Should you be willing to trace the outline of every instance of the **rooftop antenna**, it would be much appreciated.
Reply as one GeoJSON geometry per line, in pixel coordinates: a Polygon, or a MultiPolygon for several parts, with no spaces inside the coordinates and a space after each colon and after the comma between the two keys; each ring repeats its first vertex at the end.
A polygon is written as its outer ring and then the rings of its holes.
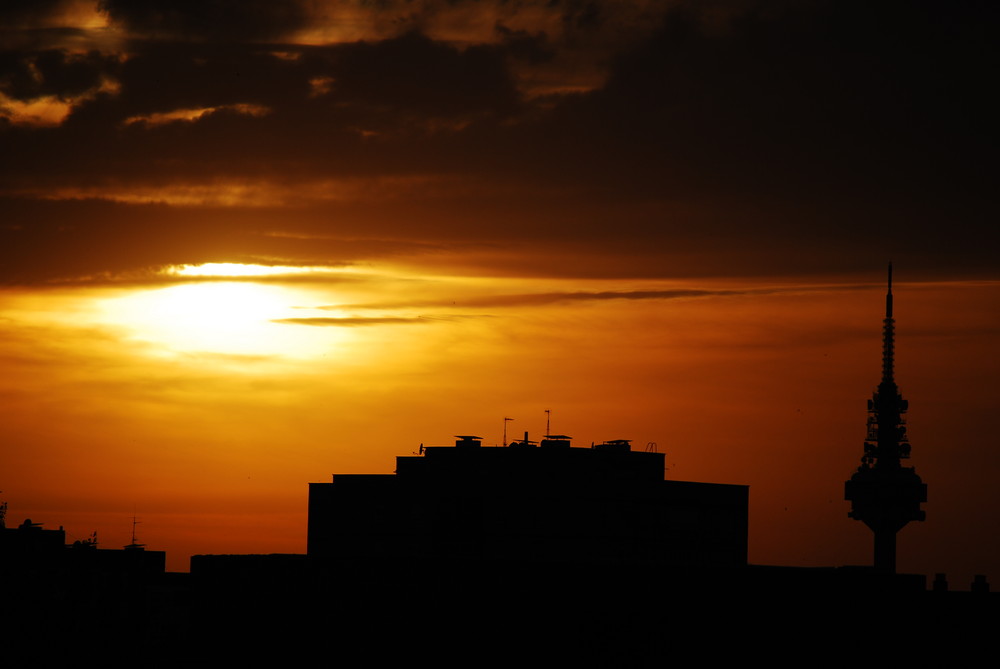
{"type": "Polygon", "coordinates": [[[507,439],[507,422],[514,420],[508,417],[504,417],[503,422],[504,420],[503,429],[503,447],[507,447],[508,444],[507,439]]]}
{"type": "Polygon", "coordinates": [[[139,522],[134,514],[133,517],[131,536],[131,543],[123,548],[130,549],[141,549],[146,545],[137,543],[136,531],[136,527],[139,522]]]}
{"type": "Polygon", "coordinates": [[[550,426],[551,409],[544,409],[547,416],[546,421],[546,431],[545,433],[547,437],[551,433],[550,426]]]}
{"type": "Polygon", "coordinates": [[[874,568],[894,574],[896,567],[896,533],[911,521],[923,521],[926,513],[920,509],[920,504],[927,501],[927,487],[916,473],[914,467],[902,467],[901,460],[910,458],[910,449],[903,415],[908,411],[908,401],[902,398],[894,379],[894,331],[892,283],[892,264],[889,262],[885,317],[883,323],[882,379],[868,404],[867,432],[861,464],[850,480],[845,483],[845,499],[853,504],[848,516],[864,522],[874,533],[874,568]]]}

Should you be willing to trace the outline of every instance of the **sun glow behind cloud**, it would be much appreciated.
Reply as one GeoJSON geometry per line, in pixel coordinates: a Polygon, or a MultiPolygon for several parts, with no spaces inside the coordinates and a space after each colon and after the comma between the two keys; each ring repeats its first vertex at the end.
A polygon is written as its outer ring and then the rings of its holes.
{"type": "Polygon", "coordinates": [[[316,332],[306,328],[291,328],[273,321],[302,314],[293,307],[305,299],[310,300],[301,289],[242,281],[211,281],[188,283],[150,290],[132,291],[127,294],[100,301],[101,321],[122,329],[129,341],[146,343],[154,355],[164,357],[195,353],[209,353],[233,356],[266,356],[282,360],[293,360],[325,355],[335,351],[351,334],[340,332],[316,332]]]}
{"type": "Polygon", "coordinates": [[[253,357],[256,362],[291,363],[321,359],[335,363],[368,364],[373,356],[385,358],[385,344],[397,335],[385,332],[373,333],[369,327],[362,336],[357,326],[423,323],[411,310],[392,308],[373,311],[328,306],[355,302],[357,289],[350,284],[375,280],[388,287],[412,283],[413,277],[396,277],[361,268],[244,264],[223,262],[169,267],[160,274],[165,285],[124,289],[107,296],[96,297],[93,320],[97,325],[113,328],[147,357],[172,358],[211,353],[228,369],[227,360],[240,362],[253,357]],[[301,327],[319,322],[338,327],[301,327]]]}

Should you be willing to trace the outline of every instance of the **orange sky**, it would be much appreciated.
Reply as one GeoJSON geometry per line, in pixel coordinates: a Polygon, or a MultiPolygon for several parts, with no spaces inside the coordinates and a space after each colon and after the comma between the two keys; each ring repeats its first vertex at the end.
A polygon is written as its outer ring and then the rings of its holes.
{"type": "MultiPolygon", "coordinates": [[[[552,410],[553,430],[573,435],[580,446],[616,437],[658,443],[672,478],[751,484],[751,561],[782,564],[863,564],[869,553],[869,531],[847,519],[842,487],[861,457],[866,400],[879,376],[882,287],[877,284],[829,284],[520,280],[406,274],[366,269],[364,285],[343,288],[343,272],[329,282],[171,281],[146,286],[9,289],[3,295],[5,486],[11,517],[64,525],[79,539],[96,529],[106,546],[128,543],[132,511],[140,517],[142,540],[169,552],[170,568],[183,569],[192,552],[303,552],[306,482],[328,480],[331,473],[391,473],[395,458],[426,444],[449,444],[453,434],[477,433],[489,443],[501,442],[504,415],[514,417],[510,433],[543,433],[546,407],[552,410]]],[[[992,569],[998,553],[991,534],[970,530],[970,520],[987,529],[997,522],[996,457],[980,445],[998,396],[993,345],[998,323],[996,281],[898,284],[898,380],[911,405],[912,462],[930,487],[927,524],[908,527],[900,535],[900,568],[970,575],[992,569]]]]}
{"type": "Polygon", "coordinates": [[[871,533],[847,516],[842,487],[862,456],[867,400],[879,378],[884,263],[896,265],[897,380],[911,407],[912,463],[929,487],[928,520],[900,532],[899,568],[931,574],[944,571],[962,588],[976,572],[1000,578],[1000,548],[991,533],[1000,513],[990,418],[998,403],[996,341],[1000,326],[994,157],[996,106],[984,85],[996,65],[995,10],[964,2],[937,9],[901,2],[715,2],[524,2],[240,3],[96,2],[59,0],[0,7],[0,427],[0,490],[15,524],[27,517],[82,539],[96,529],[105,548],[128,543],[134,513],[142,542],[168,552],[168,568],[185,570],[191,553],[304,552],[307,483],[341,472],[392,472],[395,457],[469,432],[499,443],[505,415],[513,432],[542,433],[548,408],[556,431],[572,435],[579,446],[616,437],[658,443],[674,478],[751,485],[750,560],[761,564],[854,565],[869,560],[871,533]]]}

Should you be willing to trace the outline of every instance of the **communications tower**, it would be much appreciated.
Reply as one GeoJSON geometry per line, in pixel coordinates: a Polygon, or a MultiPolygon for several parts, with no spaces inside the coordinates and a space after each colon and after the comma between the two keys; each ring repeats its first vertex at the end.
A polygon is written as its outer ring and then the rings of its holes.
{"type": "Polygon", "coordinates": [[[882,379],[868,404],[867,436],[864,443],[864,454],[857,470],[845,484],[845,499],[853,505],[848,517],[863,521],[874,533],[874,567],[881,571],[896,572],[896,533],[911,521],[924,521],[925,513],[919,506],[927,500],[927,488],[913,468],[902,466],[901,461],[910,457],[910,448],[903,416],[908,408],[908,402],[902,398],[894,379],[894,339],[893,298],[891,290],[892,266],[890,262],[888,269],[888,286],[883,334],[882,379]]]}

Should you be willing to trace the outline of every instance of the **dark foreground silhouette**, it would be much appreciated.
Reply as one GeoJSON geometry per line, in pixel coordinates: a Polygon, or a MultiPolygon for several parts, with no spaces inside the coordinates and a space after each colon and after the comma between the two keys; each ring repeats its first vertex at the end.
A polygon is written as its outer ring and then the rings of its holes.
{"type": "Polygon", "coordinates": [[[463,437],[455,447],[427,448],[421,458],[400,458],[396,476],[335,477],[332,484],[312,484],[307,555],[194,555],[190,574],[164,573],[162,553],[135,546],[108,552],[89,545],[64,546],[64,533],[31,525],[0,529],[6,666],[60,666],[80,655],[106,657],[102,663],[153,666],[295,666],[306,663],[368,667],[400,663],[455,667],[549,664],[610,667],[754,661],[784,664],[877,657],[903,662],[932,659],[954,663],[991,649],[992,631],[1000,606],[984,584],[977,593],[928,588],[923,576],[896,574],[869,567],[814,569],[746,565],[746,488],[664,481],[657,454],[632,452],[623,441],[590,449],[570,448],[568,443],[488,449],[463,437]],[[354,522],[357,507],[366,508],[366,523],[354,522]]]}

